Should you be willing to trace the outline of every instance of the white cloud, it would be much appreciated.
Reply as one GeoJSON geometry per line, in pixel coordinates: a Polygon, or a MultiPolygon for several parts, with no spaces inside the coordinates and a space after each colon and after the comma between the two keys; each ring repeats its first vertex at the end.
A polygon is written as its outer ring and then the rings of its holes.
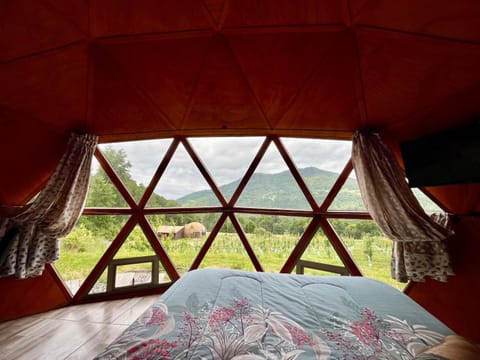
{"type": "Polygon", "coordinates": [[[193,138],[189,141],[217,183],[221,185],[235,181],[243,175],[254,158],[264,139],[263,137],[224,137],[222,138],[193,138]]]}
{"type": "Polygon", "coordinates": [[[312,166],[325,170],[339,173],[343,168],[350,157],[351,151],[351,141],[308,139],[285,138],[282,142],[291,156],[297,167],[302,168],[312,166]]]}

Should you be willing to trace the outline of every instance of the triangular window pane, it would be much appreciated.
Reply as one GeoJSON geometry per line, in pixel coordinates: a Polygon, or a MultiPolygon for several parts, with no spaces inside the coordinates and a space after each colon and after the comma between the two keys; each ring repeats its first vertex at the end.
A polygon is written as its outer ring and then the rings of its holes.
{"type": "Polygon", "coordinates": [[[424,193],[420,189],[416,188],[411,189],[413,193],[426,213],[443,213],[444,211],[424,193]]]}
{"type": "Polygon", "coordinates": [[[398,282],[391,278],[390,266],[392,250],[392,241],[384,236],[382,232],[373,220],[356,220],[334,219],[329,221],[349,251],[353,259],[365,277],[369,277],[387,283],[400,290],[404,288],[406,284],[398,282]]]}
{"type": "Polygon", "coordinates": [[[217,222],[220,215],[216,213],[205,213],[203,214],[165,214],[147,215],[148,220],[160,241],[176,268],[178,273],[181,275],[188,271],[210,232],[217,222]]]}
{"type": "Polygon", "coordinates": [[[270,145],[256,170],[239,197],[236,206],[244,207],[265,208],[296,209],[311,209],[304,195],[277,149],[274,145],[270,145]]]}
{"type": "Polygon", "coordinates": [[[90,182],[85,207],[89,208],[92,207],[120,208],[129,207],[127,203],[116,187],[95,158],[92,158],[92,168],[90,182]]]}
{"type": "Polygon", "coordinates": [[[188,140],[211,174],[214,180],[227,200],[229,200],[236,189],[239,183],[258,151],[264,139],[261,137],[216,137],[212,138],[189,138],[188,140]]]}
{"type": "Polygon", "coordinates": [[[351,141],[317,139],[285,138],[281,138],[282,142],[303,178],[318,205],[322,203],[350,158],[351,152],[351,141]]]}
{"type": "Polygon", "coordinates": [[[340,189],[331,205],[329,206],[328,210],[339,211],[367,211],[361,196],[357,181],[352,175],[353,171],[352,172],[340,189]]]}
{"type": "Polygon", "coordinates": [[[180,206],[185,207],[208,206],[220,206],[220,203],[211,190],[208,184],[181,143],[177,149],[154,190],[154,194],[169,200],[175,200],[166,206],[156,203],[153,194],[147,204],[148,208],[161,207],[169,207],[180,206]]]}
{"type": "Polygon", "coordinates": [[[237,216],[247,236],[253,249],[265,271],[272,272],[279,272],[283,266],[304,232],[306,227],[311,219],[306,218],[283,216],[258,215],[237,216]]]}
{"type": "Polygon", "coordinates": [[[301,263],[297,264],[297,268],[304,260],[305,264],[301,264],[306,267],[302,273],[312,275],[334,275],[338,273],[331,271],[327,271],[315,269],[315,266],[308,265],[309,263],[325,265],[332,265],[336,267],[344,267],[343,262],[341,261],[327,236],[326,236],[320,228],[312,239],[301,257],[301,263]]]}
{"type": "Polygon", "coordinates": [[[255,268],[231,222],[230,219],[227,218],[221,230],[217,235],[202,262],[199,268],[225,268],[234,269],[255,271],[255,268]]]}
{"type": "Polygon", "coordinates": [[[133,197],[137,202],[141,199],[157,168],[172,141],[171,139],[161,139],[157,140],[134,141],[105,144],[98,145],[100,149],[125,186],[133,197]]]}
{"type": "Polygon", "coordinates": [[[80,219],[75,228],[64,238],[60,242],[60,256],[59,260],[55,262],[55,267],[72,294],[76,293],[84,281],[93,269],[127,220],[129,216],[115,215],[83,215],[80,219]]]}
{"type": "Polygon", "coordinates": [[[114,257],[115,271],[115,288],[137,286],[145,284],[155,285],[154,278],[155,274],[152,271],[154,266],[158,265],[158,279],[162,281],[159,283],[168,283],[171,281],[168,275],[140,226],[136,225],[114,257]]]}
{"type": "Polygon", "coordinates": [[[100,277],[88,294],[103,293],[111,293],[125,290],[129,291],[136,288],[147,288],[154,287],[162,283],[170,283],[171,281],[169,277],[156,254],[139,225],[136,225],[123,243],[118,251],[110,261],[100,277]]]}

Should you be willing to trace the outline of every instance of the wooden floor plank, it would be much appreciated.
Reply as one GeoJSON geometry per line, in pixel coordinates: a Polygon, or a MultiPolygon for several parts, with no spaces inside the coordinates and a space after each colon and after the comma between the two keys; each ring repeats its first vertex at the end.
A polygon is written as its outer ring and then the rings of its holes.
{"type": "Polygon", "coordinates": [[[73,306],[59,309],[11,321],[0,323],[0,360],[34,359],[38,360],[45,359],[90,359],[100,352],[117,337],[139,316],[152,304],[158,299],[158,295],[145,297],[73,306]]]}
{"type": "Polygon", "coordinates": [[[35,326],[16,336],[14,340],[9,343],[2,349],[9,358],[14,359],[63,359],[69,356],[75,350],[81,346],[96,333],[100,330],[101,324],[83,323],[61,320],[46,319],[35,326]]]}
{"type": "Polygon", "coordinates": [[[13,336],[25,329],[30,327],[37,323],[43,321],[38,315],[34,315],[15,320],[7,321],[0,324],[0,339],[5,339],[11,336],[13,336]]]}
{"type": "Polygon", "coordinates": [[[124,313],[114,320],[115,324],[125,325],[129,325],[134,321],[149,307],[156,301],[158,297],[152,296],[148,296],[150,297],[145,297],[141,298],[138,302],[124,312],[124,313]]]}
{"type": "Polygon", "coordinates": [[[66,358],[68,360],[78,360],[91,359],[102,351],[112,342],[128,327],[127,325],[107,324],[102,324],[100,331],[93,338],[88,341],[66,358]]]}
{"type": "Polygon", "coordinates": [[[119,300],[108,302],[102,302],[90,304],[86,304],[67,307],[61,309],[46,313],[40,316],[47,318],[68,320],[75,321],[82,321],[104,323],[110,323],[114,319],[121,315],[125,311],[139,301],[137,297],[136,299],[126,300],[119,300]]]}

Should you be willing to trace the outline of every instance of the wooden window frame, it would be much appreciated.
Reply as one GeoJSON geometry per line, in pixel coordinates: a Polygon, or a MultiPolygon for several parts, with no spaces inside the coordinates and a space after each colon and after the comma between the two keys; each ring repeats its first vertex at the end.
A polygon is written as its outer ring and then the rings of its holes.
{"type": "MultiPolygon", "coordinates": [[[[130,208],[85,208],[83,215],[129,215],[129,218],[109,247],[97,263],[73,298],[73,303],[87,302],[97,298],[106,299],[113,298],[112,295],[118,296],[118,291],[108,291],[104,294],[89,294],[89,292],[122,245],[135,226],[139,225],[173,283],[180,277],[174,264],[146,218],[147,215],[158,214],[220,213],[219,218],[193,262],[189,271],[199,267],[223,224],[229,218],[257,272],[264,270],[238,220],[236,214],[248,214],[303,217],[312,219],[281,269],[280,273],[291,273],[295,267],[305,265],[300,258],[319,229],[321,229],[329,240],[344,266],[337,269],[344,275],[362,276],[360,269],[328,220],[333,219],[353,219],[372,220],[367,211],[332,211],[328,210],[353,168],[350,159],[347,163],[324,200],[320,204],[316,201],[281,141],[280,137],[275,135],[267,135],[230,199],[226,200],[215,181],[185,136],[174,137],[143,195],[137,203],[99,148],[94,153],[100,165],[127,203],[130,208]],[[267,150],[272,145],[276,147],[311,208],[307,210],[275,209],[237,207],[236,203],[254,173],[267,150]],[[220,207],[169,208],[146,208],[147,203],[180,144],[182,144],[219,201],[220,207]]],[[[138,294],[161,293],[168,287],[156,284],[150,288],[133,289],[124,289],[120,292],[126,296],[134,296],[138,294]]]]}

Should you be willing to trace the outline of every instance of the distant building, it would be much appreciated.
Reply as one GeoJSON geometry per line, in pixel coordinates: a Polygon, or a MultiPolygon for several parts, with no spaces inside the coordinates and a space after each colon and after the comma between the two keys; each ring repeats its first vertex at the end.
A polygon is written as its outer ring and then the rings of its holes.
{"type": "Polygon", "coordinates": [[[184,237],[193,238],[198,238],[202,237],[206,235],[206,229],[204,225],[198,222],[191,222],[193,223],[186,224],[184,227],[184,237]]]}
{"type": "Polygon", "coordinates": [[[204,225],[198,222],[194,222],[181,226],[166,226],[162,225],[157,228],[157,234],[160,238],[164,239],[170,237],[173,239],[190,238],[198,238],[202,237],[206,235],[206,229],[204,225]]]}
{"type": "Polygon", "coordinates": [[[184,231],[185,227],[183,226],[159,226],[157,229],[157,234],[161,239],[165,239],[171,236],[173,239],[177,239],[184,238],[184,231]]]}

